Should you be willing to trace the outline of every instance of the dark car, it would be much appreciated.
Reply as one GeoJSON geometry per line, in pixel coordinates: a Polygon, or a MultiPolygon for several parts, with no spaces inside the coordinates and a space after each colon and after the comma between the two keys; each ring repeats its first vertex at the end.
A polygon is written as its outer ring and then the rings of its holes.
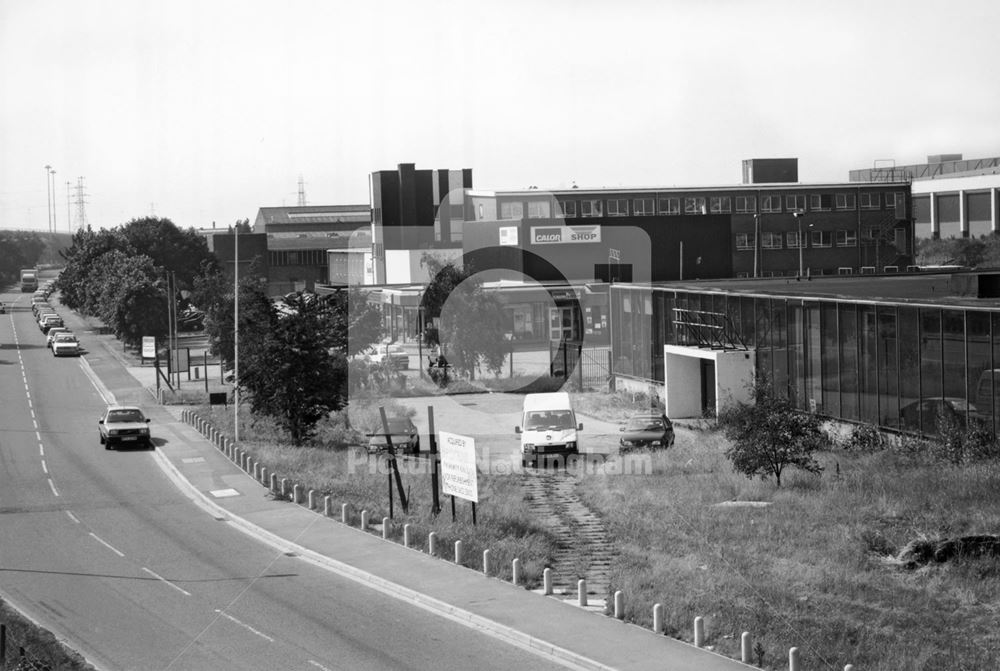
{"type": "Polygon", "coordinates": [[[630,417],[621,429],[620,447],[624,450],[639,448],[658,447],[669,447],[673,445],[675,437],[672,423],[665,415],[653,413],[642,413],[630,417]]]}
{"type": "MultiPolygon", "coordinates": [[[[389,433],[394,449],[401,452],[414,454],[420,452],[420,445],[418,429],[408,417],[388,418],[389,433]]],[[[385,433],[380,429],[368,435],[369,439],[368,448],[369,452],[376,452],[388,450],[388,443],[385,433]]]]}
{"type": "Polygon", "coordinates": [[[931,397],[918,400],[904,406],[900,410],[900,418],[901,426],[904,430],[921,431],[921,416],[923,424],[923,432],[930,434],[940,433],[942,429],[949,424],[965,425],[967,415],[974,419],[980,417],[977,408],[966,399],[959,397],[931,397]]]}

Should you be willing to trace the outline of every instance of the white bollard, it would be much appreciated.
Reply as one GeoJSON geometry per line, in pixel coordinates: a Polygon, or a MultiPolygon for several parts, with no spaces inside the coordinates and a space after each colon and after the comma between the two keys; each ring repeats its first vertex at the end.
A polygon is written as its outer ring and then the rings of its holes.
{"type": "Polygon", "coordinates": [[[490,573],[490,549],[483,550],[483,572],[487,577],[490,573]]]}
{"type": "Polygon", "coordinates": [[[789,671],[799,671],[799,651],[797,647],[793,647],[789,649],[788,656],[788,667],[789,671]]]}
{"type": "Polygon", "coordinates": [[[695,647],[703,647],[704,643],[704,621],[702,617],[699,616],[694,618],[694,643],[695,647]]]}
{"type": "Polygon", "coordinates": [[[431,555],[435,555],[436,547],[436,532],[430,532],[428,536],[428,553],[431,555]]]}
{"type": "Polygon", "coordinates": [[[456,540],[454,546],[454,560],[456,564],[461,564],[462,556],[462,540],[456,540]]]}
{"type": "Polygon", "coordinates": [[[388,539],[389,524],[390,522],[389,517],[383,517],[382,522],[382,539],[388,539]]]}
{"type": "Polygon", "coordinates": [[[272,473],[270,476],[270,490],[275,493],[278,491],[278,477],[276,473],[272,473]]]}
{"type": "Polygon", "coordinates": [[[518,585],[520,582],[520,575],[521,569],[519,557],[512,560],[512,574],[511,581],[513,585],[518,585]]]}
{"type": "Polygon", "coordinates": [[[280,483],[280,495],[282,499],[287,498],[287,484],[288,486],[287,478],[281,478],[280,483]]]}
{"type": "Polygon", "coordinates": [[[743,632],[741,636],[741,661],[748,664],[752,662],[751,656],[752,654],[751,638],[749,632],[743,632]]]}
{"type": "Polygon", "coordinates": [[[324,517],[330,517],[331,513],[331,498],[329,495],[325,495],[323,501],[324,501],[323,506],[323,513],[324,517]]]}
{"type": "Polygon", "coordinates": [[[844,666],[844,671],[854,671],[854,667],[852,664],[848,664],[844,666]]]}
{"type": "Polygon", "coordinates": [[[614,615],[615,619],[624,620],[624,596],[623,591],[619,590],[614,593],[614,615]]]}
{"type": "Polygon", "coordinates": [[[403,541],[404,547],[409,548],[410,546],[410,531],[411,527],[409,523],[404,524],[403,533],[403,541]]]}
{"type": "Polygon", "coordinates": [[[310,489],[308,492],[307,497],[308,506],[309,510],[314,510],[316,506],[315,505],[315,497],[316,495],[314,490],[310,489]]]}
{"type": "Polygon", "coordinates": [[[342,503],[341,510],[341,522],[347,525],[348,521],[348,503],[342,503]]]}
{"type": "Polygon", "coordinates": [[[663,605],[659,603],[655,603],[653,609],[653,631],[658,634],[662,634],[664,630],[663,615],[663,605]]]}
{"type": "Polygon", "coordinates": [[[578,605],[582,607],[586,607],[588,605],[587,601],[586,580],[584,579],[578,579],[578,605]]]}
{"type": "Polygon", "coordinates": [[[261,483],[267,485],[268,481],[268,475],[267,468],[262,466],[260,469],[260,476],[259,478],[261,483]]]}
{"type": "Polygon", "coordinates": [[[550,595],[553,593],[552,574],[552,568],[545,568],[543,571],[543,590],[545,595],[550,595]]]}
{"type": "Polygon", "coordinates": [[[361,515],[360,530],[367,530],[368,522],[368,510],[361,510],[361,515]]]}
{"type": "Polygon", "coordinates": [[[300,499],[301,489],[300,485],[296,483],[292,488],[292,502],[296,504],[300,504],[300,499]]]}

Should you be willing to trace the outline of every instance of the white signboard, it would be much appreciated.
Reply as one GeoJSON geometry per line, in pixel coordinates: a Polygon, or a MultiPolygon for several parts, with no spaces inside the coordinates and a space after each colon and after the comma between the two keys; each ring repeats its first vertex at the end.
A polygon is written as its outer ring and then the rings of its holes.
{"type": "Polygon", "coordinates": [[[501,227],[499,230],[499,245],[504,246],[516,246],[519,244],[518,239],[518,227],[501,227]]]}
{"type": "Polygon", "coordinates": [[[144,336],[142,339],[142,359],[152,359],[156,358],[156,348],[155,337],[149,336],[144,336]]]}
{"type": "Polygon", "coordinates": [[[557,226],[531,226],[531,243],[536,244],[593,243],[601,243],[601,227],[596,225],[557,226]]]}
{"type": "Polygon", "coordinates": [[[451,495],[474,502],[478,502],[478,491],[475,442],[473,438],[445,432],[439,432],[438,443],[441,461],[442,489],[445,495],[451,495]]]}

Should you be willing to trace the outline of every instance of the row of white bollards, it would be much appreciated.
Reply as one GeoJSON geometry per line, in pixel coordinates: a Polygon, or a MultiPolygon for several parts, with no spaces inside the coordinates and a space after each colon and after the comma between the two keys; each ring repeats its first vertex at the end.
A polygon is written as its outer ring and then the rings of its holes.
{"type": "MultiPolygon", "coordinates": [[[[257,462],[245,451],[237,447],[220,432],[199,416],[186,410],[186,422],[193,425],[243,470],[268,488],[274,494],[297,504],[303,503],[301,485],[290,484],[286,478],[279,478],[257,462]]],[[[748,664],[752,663],[753,650],[750,632],[742,632],[740,641],[741,661],[748,664]]],[[[695,616],[693,623],[693,642],[696,647],[704,647],[706,639],[704,618],[695,616]]],[[[665,622],[663,605],[657,602],[653,607],[652,630],[658,634],[664,634],[665,622]]],[[[613,617],[624,621],[625,615],[624,593],[619,590],[613,594],[613,617]]],[[[788,671],[801,671],[799,648],[791,647],[788,653],[788,671]]],[[[577,585],[577,602],[580,607],[588,607],[586,579],[579,579],[577,585]]],[[[511,583],[518,586],[522,581],[521,559],[513,558],[511,565],[511,583]]],[[[485,549],[482,556],[482,573],[488,576],[495,572],[490,549],[485,549]]],[[[553,595],[553,574],[551,568],[544,568],[543,573],[543,594],[553,595]]],[[[305,503],[310,510],[317,510],[317,493],[311,489],[306,492],[305,503]]],[[[429,532],[428,537],[428,553],[434,556],[438,553],[436,532],[429,532]]],[[[454,562],[461,565],[463,558],[463,542],[457,539],[454,543],[454,562]]],[[[403,524],[403,545],[408,548],[412,547],[412,533],[410,524],[403,524]]],[[[322,515],[326,517],[331,517],[331,496],[327,495],[323,497],[322,515]]],[[[369,525],[369,512],[363,509],[360,514],[360,529],[367,530],[369,525]]],[[[390,521],[388,517],[382,517],[382,539],[389,539],[390,521]]],[[[341,523],[350,523],[348,503],[341,503],[341,523]]],[[[847,664],[842,671],[854,671],[853,664],[847,664]]]]}

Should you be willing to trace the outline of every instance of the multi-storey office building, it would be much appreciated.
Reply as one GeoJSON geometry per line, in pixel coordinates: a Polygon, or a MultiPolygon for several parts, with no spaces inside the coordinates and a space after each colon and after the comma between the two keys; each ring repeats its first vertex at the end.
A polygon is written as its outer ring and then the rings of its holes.
{"type": "Polygon", "coordinates": [[[799,408],[837,419],[870,423],[897,430],[935,433],[943,405],[961,421],[979,420],[1000,428],[1000,274],[957,273],[878,277],[877,284],[862,277],[823,277],[807,281],[785,280],[674,283],[651,286],[617,284],[611,288],[613,370],[619,385],[655,389],[664,396],[669,416],[695,416],[744,397],[755,371],[764,374],[799,408]]]}

